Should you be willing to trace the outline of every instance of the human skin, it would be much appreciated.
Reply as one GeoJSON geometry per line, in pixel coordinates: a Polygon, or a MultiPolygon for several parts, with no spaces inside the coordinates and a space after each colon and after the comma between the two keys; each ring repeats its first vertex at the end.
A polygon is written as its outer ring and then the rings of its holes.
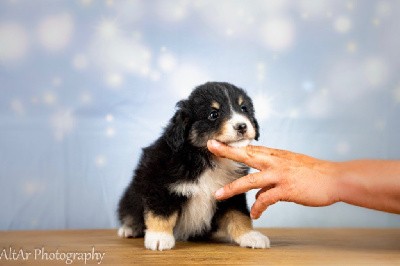
{"type": "Polygon", "coordinates": [[[354,205],[382,211],[400,214],[400,161],[392,160],[357,160],[341,162],[335,162],[317,159],[306,155],[284,150],[273,149],[261,146],[231,147],[211,139],[207,144],[209,150],[217,156],[244,163],[260,171],[250,174],[238,179],[218,190],[215,194],[217,200],[222,200],[253,189],[260,189],[256,195],[256,200],[251,209],[251,215],[252,219],[258,219],[269,206],[279,201],[286,201],[314,207],[327,206],[339,202],[343,202],[354,205]]]}

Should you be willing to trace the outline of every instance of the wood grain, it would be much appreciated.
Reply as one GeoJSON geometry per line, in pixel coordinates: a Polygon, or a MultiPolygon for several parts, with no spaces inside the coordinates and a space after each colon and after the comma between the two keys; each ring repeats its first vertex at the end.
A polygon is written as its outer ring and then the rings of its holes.
{"type": "MultiPolygon", "coordinates": [[[[257,250],[242,248],[232,244],[204,242],[177,242],[175,249],[168,251],[152,251],[144,249],[143,238],[133,239],[121,239],[117,237],[116,230],[75,230],[53,231],[0,231],[0,252],[13,247],[17,253],[20,249],[32,252],[36,249],[43,249],[47,252],[54,252],[58,249],[59,253],[70,253],[91,252],[93,247],[98,252],[106,253],[100,265],[104,265],[183,264],[220,264],[235,265],[239,264],[250,265],[342,265],[366,264],[377,265],[400,265],[400,229],[299,229],[295,228],[287,229],[259,229],[271,238],[272,248],[264,250],[257,250]]],[[[34,258],[32,254],[28,260],[5,260],[4,255],[0,261],[0,265],[66,265],[65,260],[43,260],[39,258],[34,258]]],[[[87,264],[96,265],[98,261],[88,259],[87,264]]],[[[70,265],[83,265],[84,261],[75,261],[70,265]]]]}

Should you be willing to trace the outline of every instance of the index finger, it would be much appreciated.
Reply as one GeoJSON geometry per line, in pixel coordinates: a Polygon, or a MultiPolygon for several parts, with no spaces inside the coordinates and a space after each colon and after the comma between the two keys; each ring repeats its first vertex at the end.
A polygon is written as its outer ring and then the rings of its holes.
{"type": "Polygon", "coordinates": [[[275,180],[272,178],[266,178],[265,172],[257,172],[255,173],[249,174],[238,179],[228,184],[221,188],[216,191],[215,196],[218,200],[222,200],[248,191],[252,189],[259,188],[263,188],[269,186],[275,185],[275,180]]]}
{"type": "Polygon", "coordinates": [[[207,143],[207,149],[214,154],[219,157],[227,158],[233,160],[237,162],[241,162],[247,164],[247,165],[256,169],[261,170],[260,158],[256,155],[262,155],[258,152],[260,147],[249,145],[245,147],[232,147],[224,144],[215,140],[209,140],[207,143]]]}

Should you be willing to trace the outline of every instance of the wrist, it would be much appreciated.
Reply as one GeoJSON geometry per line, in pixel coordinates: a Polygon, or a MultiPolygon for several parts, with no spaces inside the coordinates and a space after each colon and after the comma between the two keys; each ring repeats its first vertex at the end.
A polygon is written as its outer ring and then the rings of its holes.
{"type": "Polygon", "coordinates": [[[330,171],[330,175],[332,183],[332,193],[333,203],[341,202],[345,202],[347,191],[348,184],[346,184],[347,179],[346,181],[345,166],[342,162],[328,162],[330,171]]]}
{"type": "Polygon", "coordinates": [[[336,162],[335,165],[336,170],[335,172],[336,186],[338,202],[343,202],[351,204],[355,204],[354,200],[355,201],[359,192],[358,192],[360,184],[357,184],[356,175],[353,170],[354,170],[351,162],[336,162]]]}

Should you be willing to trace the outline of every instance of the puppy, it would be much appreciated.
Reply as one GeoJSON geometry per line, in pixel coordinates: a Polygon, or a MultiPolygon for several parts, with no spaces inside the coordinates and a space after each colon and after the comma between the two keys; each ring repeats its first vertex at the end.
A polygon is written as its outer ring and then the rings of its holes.
{"type": "Polygon", "coordinates": [[[257,140],[259,136],[259,127],[255,117],[252,101],[243,90],[228,83],[210,82],[196,88],[187,99],[177,103],[177,110],[162,134],[152,145],[144,149],[132,181],[121,198],[118,210],[121,226],[118,231],[120,237],[140,237],[144,235],[144,244],[147,249],[156,250],[167,250],[174,247],[176,240],[216,239],[232,241],[243,247],[260,248],[268,248],[270,243],[267,237],[253,229],[244,193],[223,201],[215,201],[214,194],[216,190],[238,178],[247,174],[249,169],[246,165],[215,156],[207,150],[207,140],[215,139],[232,146],[247,146],[253,139],[257,140]]]}

